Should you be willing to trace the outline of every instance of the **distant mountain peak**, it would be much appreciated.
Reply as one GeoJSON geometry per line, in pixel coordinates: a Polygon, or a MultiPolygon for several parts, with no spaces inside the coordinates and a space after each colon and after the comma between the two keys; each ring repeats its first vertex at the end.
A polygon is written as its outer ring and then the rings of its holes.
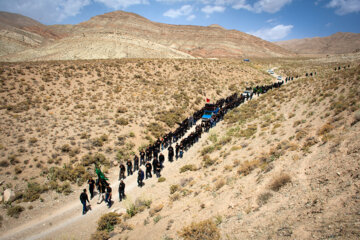
{"type": "Polygon", "coordinates": [[[223,29],[225,30],[225,28],[217,24],[212,24],[207,27],[210,27],[223,29]]]}

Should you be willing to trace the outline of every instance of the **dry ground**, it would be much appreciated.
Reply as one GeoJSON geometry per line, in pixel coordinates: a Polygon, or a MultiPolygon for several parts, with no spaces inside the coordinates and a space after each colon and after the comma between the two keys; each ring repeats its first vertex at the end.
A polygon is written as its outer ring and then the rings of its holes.
{"type": "MultiPolygon", "coordinates": [[[[246,65],[235,61],[187,60],[132,60],[128,61],[61,62],[22,64],[3,64],[2,79],[1,161],[9,162],[1,168],[3,185],[19,191],[26,189],[26,182],[40,182],[53,187],[58,193],[49,190],[31,203],[24,201],[25,194],[11,205],[27,207],[17,219],[5,215],[11,206],[4,204],[1,210],[3,229],[10,230],[21,221],[31,225],[31,218],[45,218],[57,209],[72,204],[77,198],[82,185],[83,172],[93,173],[88,164],[96,153],[103,154],[105,160],[98,156],[109,169],[109,176],[116,181],[117,169],[111,167],[114,160],[121,161],[140,146],[150,141],[163,130],[174,127],[174,122],[203,105],[205,97],[216,99],[242,89],[247,85],[271,81],[263,70],[280,65],[278,71],[283,75],[317,71],[316,77],[298,79],[247,103],[228,114],[225,121],[203,136],[199,142],[185,154],[185,158],[167,166],[163,172],[164,182],[158,183],[153,179],[142,189],[130,188],[127,200],[111,209],[120,212],[128,208],[128,213],[122,215],[120,223],[111,234],[112,239],[182,239],[205,239],[202,234],[213,234],[210,239],[323,239],[328,238],[359,239],[359,118],[359,62],[313,62],[290,60],[261,61],[257,64],[246,65]],[[69,162],[68,170],[80,175],[73,179],[68,179],[59,171],[53,169],[69,162]],[[351,64],[350,69],[334,72],[333,66],[351,64]],[[75,192],[70,193],[62,181],[66,178],[75,192]],[[148,125],[151,121],[161,124],[151,126],[158,131],[149,131],[148,125]],[[194,222],[193,231],[184,228],[194,222]],[[190,235],[197,231],[198,237],[190,235]]],[[[73,226],[68,228],[66,237],[87,238],[95,230],[96,218],[87,217],[90,232],[78,236],[73,226]]],[[[136,179],[127,180],[127,187],[136,179]]]]}

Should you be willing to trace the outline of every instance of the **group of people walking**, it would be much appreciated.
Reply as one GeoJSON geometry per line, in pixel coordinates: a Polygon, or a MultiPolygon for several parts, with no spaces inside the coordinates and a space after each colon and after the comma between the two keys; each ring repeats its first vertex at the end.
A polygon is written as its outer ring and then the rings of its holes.
{"type": "MultiPolygon", "coordinates": [[[[158,138],[154,143],[141,150],[138,155],[134,155],[132,160],[129,159],[119,165],[119,186],[118,190],[119,196],[119,201],[121,201],[126,197],[125,192],[125,186],[124,179],[128,176],[130,176],[137,172],[137,182],[139,187],[144,186],[144,180],[150,178],[154,173],[158,179],[161,175],[161,171],[164,167],[165,157],[163,150],[167,149],[167,158],[169,162],[182,158],[185,152],[194,144],[199,140],[203,132],[207,132],[211,128],[215,126],[217,122],[223,120],[225,114],[230,110],[237,107],[246,101],[252,99],[254,93],[260,95],[274,88],[278,88],[283,85],[284,81],[266,85],[256,86],[250,94],[238,96],[237,92],[225,98],[219,100],[213,105],[219,110],[211,116],[211,118],[196,126],[194,131],[189,134],[185,137],[186,132],[200,120],[204,113],[206,105],[189,117],[183,120],[175,130],[164,134],[162,138],[158,138]],[[141,168],[143,165],[145,169],[145,173],[141,168]]],[[[112,190],[109,183],[106,180],[99,177],[95,182],[91,177],[88,181],[91,200],[94,196],[94,190],[96,185],[98,192],[98,205],[104,200],[110,208],[112,201],[112,190]]],[[[83,215],[87,210],[86,204],[89,200],[85,188],[80,196],[80,200],[83,205],[83,215]]],[[[292,77],[287,80],[292,80],[292,77]]]]}

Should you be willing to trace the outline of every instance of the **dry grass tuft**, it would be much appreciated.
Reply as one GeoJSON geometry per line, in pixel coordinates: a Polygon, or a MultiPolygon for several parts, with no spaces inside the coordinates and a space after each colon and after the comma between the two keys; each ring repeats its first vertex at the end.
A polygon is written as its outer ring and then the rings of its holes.
{"type": "Polygon", "coordinates": [[[220,232],[217,226],[213,221],[209,219],[210,220],[205,220],[198,223],[193,223],[189,226],[184,227],[178,234],[185,240],[219,240],[220,238],[220,232]]]}
{"type": "Polygon", "coordinates": [[[278,191],[284,186],[288,183],[291,182],[291,178],[288,174],[284,173],[283,173],[278,176],[273,178],[272,182],[270,184],[270,189],[274,191],[278,191]]]}

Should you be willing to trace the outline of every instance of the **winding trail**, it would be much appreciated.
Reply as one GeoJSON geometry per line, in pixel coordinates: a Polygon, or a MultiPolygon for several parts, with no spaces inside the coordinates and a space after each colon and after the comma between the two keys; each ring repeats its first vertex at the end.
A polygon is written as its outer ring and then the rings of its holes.
{"type": "MultiPolygon", "coordinates": [[[[109,181],[113,191],[113,204],[109,210],[105,203],[97,204],[97,196],[90,200],[92,209],[85,215],[81,215],[82,206],[78,197],[61,208],[48,213],[44,213],[43,217],[35,219],[12,229],[0,236],[0,240],[16,240],[27,239],[31,240],[42,239],[74,239],[89,239],[90,235],[96,231],[97,221],[103,214],[114,211],[119,212],[127,212],[123,202],[118,202],[118,188],[119,184],[118,177],[118,168],[113,168],[108,175],[109,181]]],[[[172,171],[178,171],[179,167],[183,165],[187,162],[191,162],[191,158],[206,140],[209,133],[204,132],[198,142],[193,145],[184,155],[183,159],[170,163],[167,159],[167,150],[163,150],[162,152],[166,158],[162,175],[166,177],[170,175],[172,171]]],[[[139,191],[151,190],[146,188],[157,182],[157,178],[153,176],[153,178],[144,181],[145,187],[141,188],[137,188],[137,174],[135,173],[131,176],[127,177],[124,181],[126,185],[126,195],[131,198],[139,194],[139,191]]],[[[195,125],[185,133],[184,138],[194,131],[196,126],[195,125]]],[[[273,73],[274,80],[275,82],[278,75],[273,73]]],[[[214,128],[221,126],[224,123],[220,122],[214,128]]],[[[253,98],[258,98],[255,94],[253,98]]]]}

